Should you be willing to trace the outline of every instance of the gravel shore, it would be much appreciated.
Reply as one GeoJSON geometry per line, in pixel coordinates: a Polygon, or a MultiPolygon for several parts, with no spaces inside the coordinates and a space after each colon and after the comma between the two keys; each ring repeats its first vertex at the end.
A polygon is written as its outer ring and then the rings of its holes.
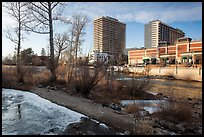
{"type": "Polygon", "coordinates": [[[68,108],[69,109],[76,111],[85,115],[100,122],[105,124],[113,129],[121,132],[128,131],[129,131],[134,128],[133,117],[133,115],[131,114],[116,113],[118,112],[110,108],[104,107],[100,104],[96,103],[91,100],[90,100],[80,97],[70,95],[67,93],[63,91],[59,90],[51,90],[44,88],[35,88],[32,90],[29,91],[37,94],[43,98],[50,100],[50,101],[60,105],[68,108]]]}

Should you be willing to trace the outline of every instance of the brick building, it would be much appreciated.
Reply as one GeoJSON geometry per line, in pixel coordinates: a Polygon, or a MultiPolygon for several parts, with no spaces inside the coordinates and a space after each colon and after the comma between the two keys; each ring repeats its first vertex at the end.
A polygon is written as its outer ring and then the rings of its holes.
{"type": "Polygon", "coordinates": [[[177,41],[175,45],[160,46],[156,48],[147,48],[149,49],[142,48],[144,49],[130,50],[128,52],[128,64],[130,65],[134,65],[139,63],[143,63],[144,59],[150,59],[148,60],[156,59],[156,62],[159,63],[161,59],[165,59],[165,58],[174,63],[185,63],[202,64],[202,41],[191,41],[191,38],[187,38],[183,37],[185,38],[179,38],[177,41]]]}

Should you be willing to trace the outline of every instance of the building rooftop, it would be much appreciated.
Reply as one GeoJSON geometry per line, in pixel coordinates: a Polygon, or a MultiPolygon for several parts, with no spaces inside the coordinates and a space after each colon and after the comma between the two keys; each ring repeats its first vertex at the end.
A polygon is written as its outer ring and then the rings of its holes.
{"type": "Polygon", "coordinates": [[[175,28],[165,23],[160,20],[156,19],[158,20],[149,21],[149,23],[156,22],[162,23],[163,24],[175,30],[175,31],[179,31],[185,34],[181,29],[175,28]]]}
{"type": "Polygon", "coordinates": [[[112,17],[106,16],[101,16],[94,19],[94,21],[95,21],[99,19],[104,18],[114,21],[121,23],[125,25],[127,25],[125,23],[118,21],[119,20],[112,17]]]}
{"type": "Polygon", "coordinates": [[[181,37],[183,38],[178,38],[177,41],[179,42],[184,42],[193,40],[189,37],[181,37]]]}

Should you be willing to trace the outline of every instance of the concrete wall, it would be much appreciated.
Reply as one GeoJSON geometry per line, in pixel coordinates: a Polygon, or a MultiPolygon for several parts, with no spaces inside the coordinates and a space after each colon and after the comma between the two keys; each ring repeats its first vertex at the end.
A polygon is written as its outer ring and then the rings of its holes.
{"type": "MultiPolygon", "coordinates": [[[[149,71],[149,75],[158,75],[169,76],[173,76],[177,79],[189,80],[202,81],[202,69],[201,67],[193,68],[187,68],[181,67],[183,68],[177,67],[178,68],[174,67],[176,68],[170,67],[153,67],[155,68],[150,68],[149,71]]],[[[143,73],[145,72],[145,68],[143,67],[130,67],[128,68],[129,72],[136,73],[143,73]]]]}
{"type": "Polygon", "coordinates": [[[128,68],[129,72],[134,73],[144,73],[145,69],[144,71],[144,67],[130,67],[128,68]]]}
{"type": "Polygon", "coordinates": [[[199,68],[168,68],[162,67],[164,68],[151,68],[149,74],[152,75],[160,75],[173,76],[177,79],[191,80],[202,81],[202,68],[198,67],[199,68]]]}

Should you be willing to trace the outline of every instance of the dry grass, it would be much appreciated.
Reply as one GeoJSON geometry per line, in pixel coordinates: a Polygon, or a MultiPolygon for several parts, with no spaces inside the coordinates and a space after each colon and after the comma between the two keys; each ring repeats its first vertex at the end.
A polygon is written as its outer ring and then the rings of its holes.
{"type": "Polygon", "coordinates": [[[61,64],[57,67],[56,72],[57,79],[65,80],[67,75],[67,66],[63,64],[61,64]]]}
{"type": "Polygon", "coordinates": [[[39,73],[33,75],[33,81],[35,84],[36,86],[38,84],[47,85],[49,80],[50,76],[51,75],[49,70],[45,70],[41,72],[37,72],[39,73]]]}
{"type": "Polygon", "coordinates": [[[2,69],[2,87],[7,88],[11,88],[16,86],[17,84],[16,85],[17,81],[17,76],[16,69],[2,69]]]}
{"type": "Polygon", "coordinates": [[[83,97],[88,98],[90,92],[98,83],[104,76],[106,72],[107,67],[105,67],[100,65],[97,67],[92,68],[94,69],[89,69],[89,67],[87,66],[82,66],[77,70],[76,70],[75,74],[76,74],[71,81],[70,84],[75,91],[83,96],[83,97]]]}
{"type": "MultiPolygon", "coordinates": [[[[24,90],[28,90],[32,89],[33,86],[36,86],[40,84],[44,86],[50,85],[49,81],[50,75],[51,75],[49,70],[43,70],[40,72],[36,72],[36,69],[31,66],[21,66],[20,69],[22,77],[24,82],[22,84],[18,84],[18,81],[17,76],[18,76],[16,72],[16,68],[15,66],[13,67],[5,67],[8,69],[3,69],[2,72],[2,87],[7,88],[11,88],[24,90]]],[[[57,79],[56,83],[54,84],[58,87],[66,87],[66,81],[62,79],[57,79]]]]}
{"type": "Polygon", "coordinates": [[[125,94],[135,99],[148,99],[150,97],[154,97],[149,94],[150,93],[145,92],[147,91],[151,88],[150,81],[147,79],[139,79],[133,78],[131,81],[125,84],[120,93],[125,94]]]}
{"type": "Polygon", "coordinates": [[[7,88],[12,88],[24,90],[29,90],[34,86],[40,83],[46,83],[48,81],[50,74],[50,72],[48,70],[41,72],[36,73],[34,69],[31,67],[22,66],[20,67],[24,82],[22,82],[24,83],[19,85],[18,82],[18,76],[16,72],[16,67],[14,66],[13,68],[9,68],[5,69],[2,70],[2,87],[7,88]]]}
{"type": "MultiPolygon", "coordinates": [[[[134,83],[130,83],[123,81],[111,80],[110,84],[109,82],[111,88],[110,89],[109,91],[106,90],[107,82],[105,79],[102,79],[98,84],[90,93],[90,94],[89,98],[93,100],[93,101],[101,104],[105,106],[107,106],[112,103],[121,105],[120,104],[119,100],[134,99],[155,99],[155,96],[147,92],[146,92],[149,87],[148,88],[149,84],[148,81],[144,80],[136,80],[132,82],[134,83]],[[135,90],[135,93],[132,92],[135,90]],[[140,93],[137,93],[138,92],[140,93]]],[[[130,105],[124,110],[128,113],[130,113],[135,114],[135,113],[139,114],[139,112],[140,108],[138,106],[130,105]]]]}
{"type": "MultiPolygon", "coordinates": [[[[10,88],[22,90],[31,90],[32,88],[32,77],[30,77],[30,75],[27,77],[26,82],[24,85],[19,85],[17,80],[17,76],[16,69],[11,69],[7,68],[9,69],[3,69],[2,72],[2,87],[5,88],[10,88]]],[[[24,74],[27,75],[28,75],[28,73],[24,74]]]]}
{"type": "Polygon", "coordinates": [[[93,98],[99,98],[96,96],[100,96],[100,98],[108,98],[108,99],[113,101],[116,100],[135,99],[155,99],[155,96],[147,92],[146,91],[150,88],[149,81],[143,80],[134,80],[133,83],[129,83],[124,81],[111,80],[109,84],[111,90],[107,91],[107,81],[104,79],[102,79],[92,91],[91,93],[93,101],[94,100],[98,100],[93,98]],[[134,92],[135,90],[135,94],[134,92]]]}
{"type": "Polygon", "coordinates": [[[183,122],[187,122],[193,119],[192,110],[192,106],[186,103],[180,102],[179,103],[177,102],[172,101],[169,105],[162,105],[164,106],[160,109],[162,110],[155,113],[159,118],[175,123],[183,122]]]}
{"type": "Polygon", "coordinates": [[[135,114],[139,115],[140,111],[140,107],[137,105],[133,104],[129,104],[125,109],[124,111],[128,113],[135,114]]]}
{"type": "Polygon", "coordinates": [[[133,131],[134,135],[153,135],[153,131],[154,129],[151,124],[151,123],[148,122],[150,121],[144,122],[146,121],[138,121],[137,125],[134,132],[134,129],[133,131]]]}
{"type": "Polygon", "coordinates": [[[142,114],[141,116],[140,110],[141,112],[141,108],[138,105],[134,104],[129,104],[125,109],[124,111],[128,113],[129,114],[133,114],[134,116],[134,125],[133,134],[136,135],[152,135],[153,133],[153,128],[151,124],[151,121],[145,120],[144,119],[142,114]]]}

